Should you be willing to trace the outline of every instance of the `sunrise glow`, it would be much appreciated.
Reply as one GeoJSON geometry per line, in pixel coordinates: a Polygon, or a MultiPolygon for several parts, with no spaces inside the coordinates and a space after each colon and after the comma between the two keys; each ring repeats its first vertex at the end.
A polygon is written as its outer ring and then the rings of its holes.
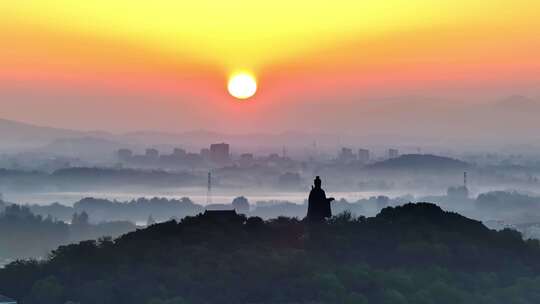
{"type": "Polygon", "coordinates": [[[236,98],[241,99],[247,99],[251,97],[256,93],[257,89],[257,84],[255,79],[251,74],[244,73],[233,74],[228,83],[228,90],[231,95],[236,98]]]}
{"type": "MultiPolygon", "coordinates": [[[[150,98],[152,108],[161,119],[151,122],[158,128],[202,126],[221,122],[214,117],[245,116],[247,110],[254,125],[264,118],[277,122],[272,116],[282,118],[294,107],[318,109],[307,105],[315,101],[326,105],[340,100],[359,100],[366,97],[425,95],[506,93],[518,87],[528,90],[540,82],[540,19],[534,15],[540,10],[540,2],[520,0],[513,1],[493,0],[446,1],[412,0],[365,1],[274,1],[270,3],[253,1],[177,1],[157,0],[152,2],[119,0],[115,1],[27,0],[29,1],[0,1],[0,86],[10,92],[16,87],[22,99],[2,108],[4,117],[55,124],[60,113],[51,109],[53,105],[72,115],[74,125],[83,124],[89,110],[100,113],[102,104],[119,111],[110,111],[109,126],[132,123],[133,120],[118,121],[121,109],[128,108],[144,122],[150,98]],[[246,69],[258,77],[257,102],[243,103],[243,110],[231,103],[231,91],[227,89],[231,71],[246,69]],[[172,114],[187,108],[201,117],[190,116],[180,120],[172,114]],[[39,108],[35,115],[20,112],[22,101],[26,107],[39,108]],[[57,94],[68,94],[70,101],[60,104],[57,94]],[[105,95],[92,102],[83,100],[95,94],[105,95]],[[35,99],[30,93],[42,96],[35,99]]],[[[225,124],[233,130],[246,130],[247,119],[234,119],[235,124],[225,124]]]]}

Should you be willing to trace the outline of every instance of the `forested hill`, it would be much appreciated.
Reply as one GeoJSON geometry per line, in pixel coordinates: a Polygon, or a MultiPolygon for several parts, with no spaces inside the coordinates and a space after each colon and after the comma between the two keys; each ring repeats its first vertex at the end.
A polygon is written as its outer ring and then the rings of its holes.
{"type": "Polygon", "coordinates": [[[398,157],[386,160],[369,165],[368,169],[377,170],[462,170],[470,167],[470,164],[456,159],[446,157],[427,154],[406,154],[398,157]]]}
{"type": "Polygon", "coordinates": [[[186,218],[179,223],[172,221],[127,234],[116,240],[90,241],[63,247],[53,252],[48,260],[41,263],[29,261],[12,263],[0,272],[0,293],[20,300],[22,304],[95,303],[127,304],[232,303],[391,303],[538,303],[540,291],[540,247],[538,241],[523,241],[519,233],[509,230],[497,232],[488,229],[479,222],[442,210],[433,204],[419,203],[384,209],[374,218],[355,218],[345,214],[333,218],[326,223],[311,225],[295,219],[279,218],[265,222],[258,218],[237,217],[227,220],[199,216],[186,218]]]}

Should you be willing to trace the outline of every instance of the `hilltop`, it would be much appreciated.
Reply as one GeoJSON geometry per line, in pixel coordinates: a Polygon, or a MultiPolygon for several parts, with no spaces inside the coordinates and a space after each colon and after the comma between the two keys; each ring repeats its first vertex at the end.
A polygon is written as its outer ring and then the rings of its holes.
{"type": "Polygon", "coordinates": [[[8,120],[0,118],[0,134],[1,142],[3,146],[3,151],[7,148],[17,149],[28,148],[32,148],[49,143],[59,138],[68,138],[81,136],[82,132],[70,130],[55,128],[38,126],[30,124],[8,120]]]}
{"type": "Polygon", "coordinates": [[[519,233],[509,230],[497,232],[487,228],[479,222],[454,213],[446,212],[433,204],[420,203],[386,208],[373,218],[354,218],[344,213],[323,224],[309,225],[297,219],[281,218],[265,221],[255,217],[236,216],[226,221],[201,215],[155,225],[123,236],[115,240],[105,239],[60,247],[44,262],[26,261],[15,262],[0,271],[0,293],[28,303],[123,303],[161,304],[166,303],[322,303],[511,303],[537,303],[537,295],[540,291],[540,247],[538,241],[523,241],[519,233]]]}
{"type": "Polygon", "coordinates": [[[406,154],[398,157],[375,163],[369,166],[370,169],[399,170],[448,170],[459,169],[459,170],[468,168],[470,164],[459,160],[447,157],[428,154],[406,154]]]}

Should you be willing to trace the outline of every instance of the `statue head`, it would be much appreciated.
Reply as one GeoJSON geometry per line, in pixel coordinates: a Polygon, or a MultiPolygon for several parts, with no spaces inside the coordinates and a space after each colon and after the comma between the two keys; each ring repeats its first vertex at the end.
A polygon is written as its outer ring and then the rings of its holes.
{"type": "Polygon", "coordinates": [[[316,176],[315,181],[314,179],[314,184],[315,188],[321,188],[321,180],[319,176],[316,176]]]}

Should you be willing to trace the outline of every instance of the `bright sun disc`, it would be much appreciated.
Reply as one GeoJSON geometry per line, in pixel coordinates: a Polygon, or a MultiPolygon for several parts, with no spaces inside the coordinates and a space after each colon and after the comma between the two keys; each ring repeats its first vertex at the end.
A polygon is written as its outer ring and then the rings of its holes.
{"type": "Polygon", "coordinates": [[[246,99],[252,97],[256,93],[257,89],[257,83],[255,79],[252,75],[245,73],[234,74],[229,80],[228,85],[228,90],[231,95],[236,98],[241,99],[246,99]]]}

